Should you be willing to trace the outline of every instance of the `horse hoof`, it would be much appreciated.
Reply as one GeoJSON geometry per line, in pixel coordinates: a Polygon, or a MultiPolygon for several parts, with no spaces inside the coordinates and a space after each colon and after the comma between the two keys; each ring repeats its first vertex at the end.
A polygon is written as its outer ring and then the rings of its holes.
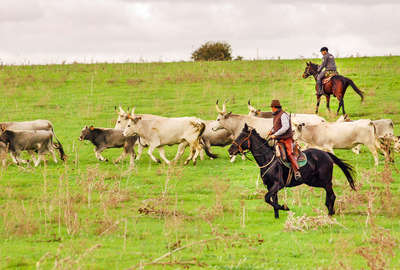
{"type": "Polygon", "coordinates": [[[290,210],[286,204],[285,203],[282,207],[282,210],[287,211],[289,211],[290,210]]]}

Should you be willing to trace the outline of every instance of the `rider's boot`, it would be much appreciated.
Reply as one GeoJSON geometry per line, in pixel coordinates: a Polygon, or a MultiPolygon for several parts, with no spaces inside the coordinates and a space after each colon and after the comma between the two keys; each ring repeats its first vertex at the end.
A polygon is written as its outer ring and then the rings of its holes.
{"type": "Polygon", "coordinates": [[[324,94],[322,82],[323,81],[317,83],[317,85],[318,93],[317,91],[318,95],[323,95],[324,94]]]}

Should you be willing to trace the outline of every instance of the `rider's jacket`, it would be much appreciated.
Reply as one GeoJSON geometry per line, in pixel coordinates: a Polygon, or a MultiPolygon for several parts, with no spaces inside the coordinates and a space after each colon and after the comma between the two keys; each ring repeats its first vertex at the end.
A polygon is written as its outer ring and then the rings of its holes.
{"type": "Polygon", "coordinates": [[[324,55],[322,59],[323,60],[321,65],[320,65],[318,69],[318,73],[320,73],[324,67],[326,71],[336,71],[336,67],[335,60],[333,55],[329,53],[328,53],[324,55]]]}
{"type": "Polygon", "coordinates": [[[281,109],[275,113],[274,112],[273,125],[272,131],[274,136],[276,136],[278,140],[283,140],[285,139],[292,138],[293,134],[289,116],[286,112],[281,109]]]}

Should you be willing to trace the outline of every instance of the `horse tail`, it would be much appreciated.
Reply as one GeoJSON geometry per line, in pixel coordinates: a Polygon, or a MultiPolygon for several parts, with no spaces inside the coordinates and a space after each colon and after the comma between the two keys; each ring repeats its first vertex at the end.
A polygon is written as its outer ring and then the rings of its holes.
{"type": "Polygon", "coordinates": [[[361,98],[361,101],[364,101],[364,92],[359,89],[358,88],[352,80],[348,78],[344,77],[346,85],[346,86],[350,85],[354,90],[361,98]]]}
{"type": "Polygon", "coordinates": [[[334,154],[327,152],[327,153],[335,164],[338,165],[343,172],[347,179],[351,188],[354,190],[356,190],[354,181],[353,176],[354,172],[354,168],[351,165],[335,156],[334,154]]]}

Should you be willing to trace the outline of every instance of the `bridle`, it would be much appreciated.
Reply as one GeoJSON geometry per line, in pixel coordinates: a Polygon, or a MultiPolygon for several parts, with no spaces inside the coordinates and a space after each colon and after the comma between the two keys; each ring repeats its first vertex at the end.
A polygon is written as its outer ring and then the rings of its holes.
{"type": "Polygon", "coordinates": [[[251,145],[250,138],[252,134],[253,129],[250,129],[249,135],[241,141],[241,143],[239,144],[235,141],[232,142],[234,143],[231,143],[238,147],[240,153],[243,154],[244,154],[244,152],[242,148],[242,144],[247,141],[248,145],[248,148],[249,150],[251,145]]]}

